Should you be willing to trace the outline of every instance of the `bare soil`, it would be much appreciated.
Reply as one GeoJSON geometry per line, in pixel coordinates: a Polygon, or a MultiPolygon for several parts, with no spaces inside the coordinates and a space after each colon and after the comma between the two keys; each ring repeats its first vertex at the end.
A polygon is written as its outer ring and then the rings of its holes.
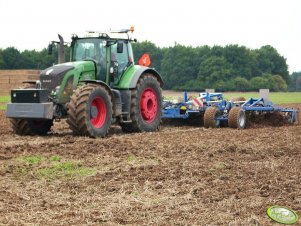
{"type": "MultiPolygon", "coordinates": [[[[266,209],[272,205],[285,205],[301,214],[301,179],[300,175],[301,165],[301,124],[276,126],[270,123],[254,123],[244,130],[237,130],[228,128],[208,129],[199,126],[163,124],[159,132],[126,134],[121,132],[119,126],[113,126],[108,137],[101,139],[73,136],[65,121],[56,122],[52,132],[46,136],[18,136],[12,133],[9,122],[5,117],[5,112],[0,111],[0,225],[213,225],[280,225],[271,221],[266,214],[266,209]],[[82,166],[96,168],[96,175],[78,178],[64,178],[53,180],[40,179],[33,175],[15,176],[18,157],[42,155],[47,158],[58,155],[65,159],[81,161],[82,166]]],[[[301,108],[301,104],[290,105],[290,107],[301,108]]]]}

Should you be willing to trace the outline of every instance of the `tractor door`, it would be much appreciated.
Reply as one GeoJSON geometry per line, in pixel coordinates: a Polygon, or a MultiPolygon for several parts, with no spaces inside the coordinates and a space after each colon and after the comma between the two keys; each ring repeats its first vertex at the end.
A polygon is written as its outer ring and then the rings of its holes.
{"type": "Polygon", "coordinates": [[[101,43],[97,43],[96,48],[97,56],[95,57],[97,65],[97,80],[106,81],[107,65],[106,57],[107,57],[105,42],[99,42],[101,43]]]}
{"type": "Polygon", "coordinates": [[[111,62],[110,67],[111,83],[116,84],[118,83],[122,75],[129,66],[133,60],[131,52],[128,47],[128,42],[125,40],[119,40],[119,41],[111,46],[111,62]]]}
{"type": "Polygon", "coordinates": [[[97,80],[100,80],[105,81],[106,79],[107,66],[106,62],[106,43],[104,40],[92,38],[87,38],[85,39],[78,39],[72,43],[72,56],[71,60],[74,61],[82,61],[89,60],[93,61],[96,65],[97,72],[96,77],[97,80]]]}

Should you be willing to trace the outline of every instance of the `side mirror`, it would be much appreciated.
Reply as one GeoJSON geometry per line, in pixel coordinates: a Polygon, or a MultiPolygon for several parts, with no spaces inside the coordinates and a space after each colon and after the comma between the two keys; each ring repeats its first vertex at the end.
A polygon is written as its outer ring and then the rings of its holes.
{"type": "Polygon", "coordinates": [[[53,44],[51,43],[50,42],[47,48],[48,55],[51,55],[52,53],[53,48],[53,44]]]}
{"type": "Polygon", "coordinates": [[[117,45],[117,53],[123,53],[123,42],[118,42],[117,45]]]}

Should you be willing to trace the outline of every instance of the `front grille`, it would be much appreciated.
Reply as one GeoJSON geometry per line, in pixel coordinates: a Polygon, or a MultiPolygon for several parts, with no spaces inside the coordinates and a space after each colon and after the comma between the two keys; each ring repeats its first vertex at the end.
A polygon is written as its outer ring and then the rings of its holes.
{"type": "Polygon", "coordinates": [[[42,75],[40,76],[42,87],[43,88],[50,90],[54,90],[56,87],[60,85],[64,77],[64,74],[60,74],[62,75],[42,75]]]}

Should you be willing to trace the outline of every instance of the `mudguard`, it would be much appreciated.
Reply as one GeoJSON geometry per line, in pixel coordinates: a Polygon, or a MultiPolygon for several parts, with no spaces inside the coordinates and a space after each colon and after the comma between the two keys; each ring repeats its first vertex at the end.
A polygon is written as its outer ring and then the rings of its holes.
{"type": "Polygon", "coordinates": [[[88,83],[89,83],[101,85],[106,88],[110,95],[113,96],[113,94],[111,88],[104,82],[99,80],[95,80],[85,79],[86,80],[82,80],[80,81],[87,84],[88,83]]]}
{"type": "Polygon", "coordinates": [[[147,73],[153,74],[158,80],[160,84],[161,88],[163,85],[163,81],[160,75],[155,69],[138,65],[134,65],[129,68],[128,69],[122,77],[119,83],[115,88],[122,89],[129,89],[136,88],[137,83],[142,74],[147,73]]]}

